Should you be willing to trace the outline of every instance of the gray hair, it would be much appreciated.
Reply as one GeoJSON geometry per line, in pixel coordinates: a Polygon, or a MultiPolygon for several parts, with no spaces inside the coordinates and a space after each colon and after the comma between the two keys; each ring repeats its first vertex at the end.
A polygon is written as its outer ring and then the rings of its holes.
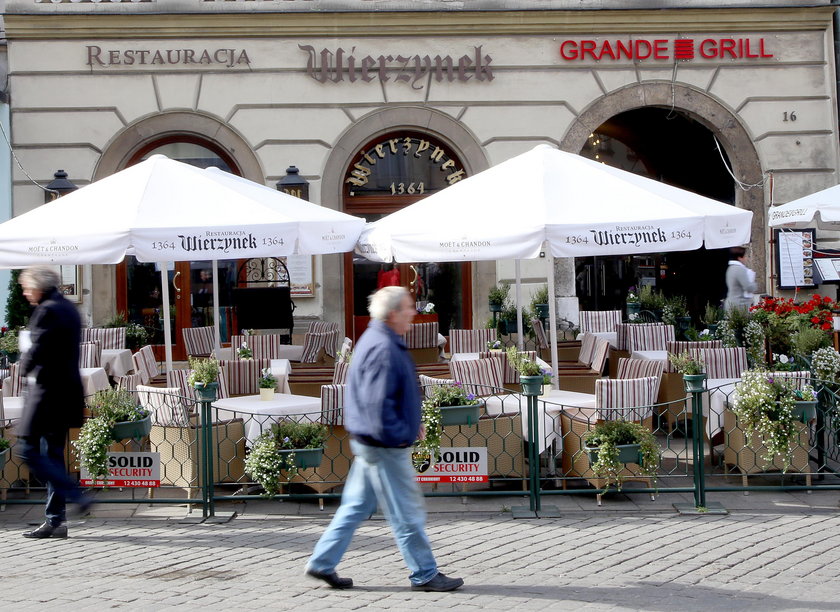
{"type": "Polygon", "coordinates": [[[398,311],[405,296],[411,296],[407,289],[401,286],[388,286],[382,288],[370,295],[368,309],[370,315],[373,319],[385,322],[392,312],[398,311]]]}
{"type": "Polygon", "coordinates": [[[25,284],[39,291],[45,291],[52,288],[58,288],[60,281],[60,277],[55,267],[47,265],[38,265],[25,268],[18,278],[21,285],[25,284]]]}

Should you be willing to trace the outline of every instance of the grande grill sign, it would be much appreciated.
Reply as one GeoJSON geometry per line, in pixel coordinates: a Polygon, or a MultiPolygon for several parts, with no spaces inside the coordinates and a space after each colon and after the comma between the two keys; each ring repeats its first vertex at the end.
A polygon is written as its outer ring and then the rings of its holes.
{"type": "Polygon", "coordinates": [[[132,488],[160,487],[160,452],[107,452],[108,460],[109,476],[107,482],[99,480],[94,481],[87,470],[81,465],[80,486],[110,486],[132,488]]]}
{"type": "Polygon", "coordinates": [[[768,59],[774,57],[773,53],[769,52],[764,38],[706,38],[702,39],[684,38],[659,38],[655,39],[638,38],[616,39],[566,39],[559,45],[559,54],[562,60],[570,61],[641,60],[672,60],[689,61],[697,59],[717,60],[736,59],[768,59]]]}

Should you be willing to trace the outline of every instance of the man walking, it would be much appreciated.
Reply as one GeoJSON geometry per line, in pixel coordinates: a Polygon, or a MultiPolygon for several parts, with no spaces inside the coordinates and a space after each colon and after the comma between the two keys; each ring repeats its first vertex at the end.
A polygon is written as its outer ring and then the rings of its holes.
{"type": "Polygon", "coordinates": [[[329,526],[317,543],[306,569],[307,575],[323,580],[333,588],[352,588],[353,580],[337,576],[336,569],[358,526],[375,512],[378,502],[388,518],[399,548],[410,571],[409,578],[412,590],[429,591],[451,591],[463,585],[462,578],[450,578],[439,572],[426,535],[424,503],[411,461],[411,447],[420,434],[420,394],[413,361],[401,337],[408,330],[416,312],[410,293],[404,287],[390,286],[381,289],[370,297],[369,310],[372,320],[356,347],[348,376],[345,411],[345,425],[351,436],[351,449],[355,457],[342,494],[341,504],[329,526]]]}
{"type": "Polygon", "coordinates": [[[19,280],[25,297],[35,308],[29,324],[31,345],[22,360],[21,374],[29,380],[22,417],[16,429],[21,441],[22,455],[34,476],[47,485],[46,521],[37,528],[24,533],[25,538],[67,538],[66,500],[77,502],[83,512],[91,505],[90,499],[82,494],[75,482],[67,474],[64,456],[65,442],[69,428],[82,426],[84,401],[79,368],[80,319],[76,309],[58,290],[60,279],[54,268],[47,266],[35,266],[22,271],[19,280]]]}

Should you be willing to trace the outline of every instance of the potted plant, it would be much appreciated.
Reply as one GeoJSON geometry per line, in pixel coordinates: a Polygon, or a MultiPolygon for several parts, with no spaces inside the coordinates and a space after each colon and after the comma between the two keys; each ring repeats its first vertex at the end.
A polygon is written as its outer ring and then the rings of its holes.
{"type": "Polygon", "coordinates": [[[665,304],[665,296],[660,292],[655,291],[651,285],[643,285],[639,292],[640,309],[651,313],[656,319],[661,321],[665,304]]]}
{"type": "Polygon", "coordinates": [[[10,453],[10,443],[8,439],[0,437],[0,470],[1,472],[4,468],[10,453]]]}
{"type": "Polygon", "coordinates": [[[243,341],[240,346],[237,350],[237,355],[240,360],[249,360],[253,358],[253,351],[248,345],[247,341],[243,341]]]}
{"type": "Polygon", "coordinates": [[[673,296],[664,300],[664,305],[662,311],[662,322],[673,325],[678,333],[680,337],[684,337],[687,330],[691,324],[691,318],[689,314],[685,298],[682,296],[673,296]]]}
{"type": "Polygon", "coordinates": [[[540,395],[543,386],[546,382],[550,382],[551,373],[543,368],[537,361],[524,354],[520,353],[515,346],[507,348],[507,354],[508,360],[511,365],[520,375],[520,381],[524,395],[540,395]]]}
{"type": "Polygon", "coordinates": [[[549,301],[548,288],[547,284],[543,284],[532,296],[530,305],[532,310],[537,317],[541,319],[545,319],[549,317],[549,301]]]}
{"type": "Polygon", "coordinates": [[[299,469],[318,467],[323,459],[324,446],[328,433],[327,427],[320,423],[312,423],[289,420],[281,420],[257,438],[245,461],[246,472],[263,487],[266,497],[279,493],[281,475],[285,470],[288,481],[296,475],[299,469]]]}
{"type": "Polygon", "coordinates": [[[626,311],[628,320],[633,320],[637,318],[641,308],[639,296],[635,286],[630,286],[626,299],[626,311]]]}
{"type": "Polygon", "coordinates": [[[499,333],[506,334],[512,334],[517,332],[517,309],[511,305],[504,308],[501,312],[499,318],[499,333]]]}
{"type": "Polygon", "coordinates": [[[704,382],[706,376],[702,359],[699,355],[695,357],[687,350],[677,354],[669,353],[668,358],[675,370],[683,375],[684,384],[686,392],[702,392],[704,389],[704,382]]]}
{"type": "Polygon", "coordinates": [[[808,421],[815,416],[815,395],[812,387],[808,384],[801,389],[796,388],[793,378],[774,376],[772,372],[757,370],[745,371],[741,381],[736,384],[732,409],[748,437],[756,433],[767,450],[767,455],[762,458],[766,461],[773,462],[777,456],[781,456],[785,466],[789,466],[794,443],[799,438],[799,431],[793,426],[796,420],[808,421]],[[812,405],[797,406],[797,402],[807,402],[812,405]]]}
{"type": "Polygon", "coordinates": [[[129,322],[124,313],[118,313],[111,319],[102,325],[105,328],[115,328],[124,327],[126,330],[126,344],[128,348],[135,352],[147,343],[149,335],[147,330],[141,325],[134,322],[129,322]]]}
{"type": "Polygon", "coordinates": [[[722,317],[722,311],[719,307],[707,302],[702,316],[700,321],[708,328],[710,336],[714,338],[716,335],[718,324],[722,317]]]}
{"type": "Polygon", "coordinates": [[[260,400],[273,400],[276,389],[277,380],[268,367],[261,370],[261,374],[258,380],[258,384],[260,391],[260,400]]]}
{"type": "Polygon", "coordinates": [[[187,382],[195,388],[197,397],[201,401],[214,401],[217,396],[219,365],[217,360],[213,359],[194,358],[190,357],[189,362],[191,371],[187,382]]]}
{"type": "Polygon", "coordinates": [[[502,349],[502,344],[501,340],[497,339],[493,341],[488,341],[486,344],[488,351],[496,352],[500,352],[502,349]]]}
{"type": "Polygon", "coordinates": [[[0,350],[7,358],[9,363],[15,363],[19,357],[19,347],[18,330],[14,329],[6,329],[0,336],[0,350]]]}
{"type": "Polygon", "coordinates": [[[111,389],[97,392],[93,397],[91,404],[92,417],[85,422],[80,431],[78,440],[72,442],[79,460],[94,480],[107,480],[108,475],[107,454],[109,446],[116,441],[128,438],[140,439],[151,431],[151,413],[138,405],[133,395],[124,389],[111,389]]]}
{"type": "Polygon", "coordinates": [[[424,438],[415,443],[412,458],[415,468],[419,470],[421,465],[432,465],[439,455],[443,426],[450,425],[476,425],[480,417],[481,411],[485,404],[471,393],[467,393],[460,381],[450,384],[434,385],[429,396],[424,399],[421,405],[421,420],[425,433],[424,438]]]}
{"type": "Polygon", "coordinates": [[[509,294],[510,286],[508,283],[500,283],[492,287],[489,291],[488,296],[489,310],[492,312],[501,312],[509,294]]]}
{"type": "Polygon", "coordinates": [[[584,435],[584,450],[589,454],[590,468],[595,475],[605,481],[605,490],[614,483],[620,491],[624,476],[623,471],[625,463],[637,463],[645,475],[654,476],[659,462],[660,448],[652,432],[640,424],[628,421],[616,420],[600,422],[584,435]]]}

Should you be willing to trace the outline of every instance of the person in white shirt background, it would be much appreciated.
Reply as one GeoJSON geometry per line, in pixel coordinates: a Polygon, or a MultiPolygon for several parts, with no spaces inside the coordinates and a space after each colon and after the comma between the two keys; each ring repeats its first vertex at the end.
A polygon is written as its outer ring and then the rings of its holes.
{"type": "Polygon", "coordinates": [[[755,272],[747,266],[748,258],[746,247],[731,247],[730,252],[730,258],[726,273],[727,296],[724,305],[727,311],[736,308],[748,310],[753,302],[753,297],[756,290],[755,272]]]}

